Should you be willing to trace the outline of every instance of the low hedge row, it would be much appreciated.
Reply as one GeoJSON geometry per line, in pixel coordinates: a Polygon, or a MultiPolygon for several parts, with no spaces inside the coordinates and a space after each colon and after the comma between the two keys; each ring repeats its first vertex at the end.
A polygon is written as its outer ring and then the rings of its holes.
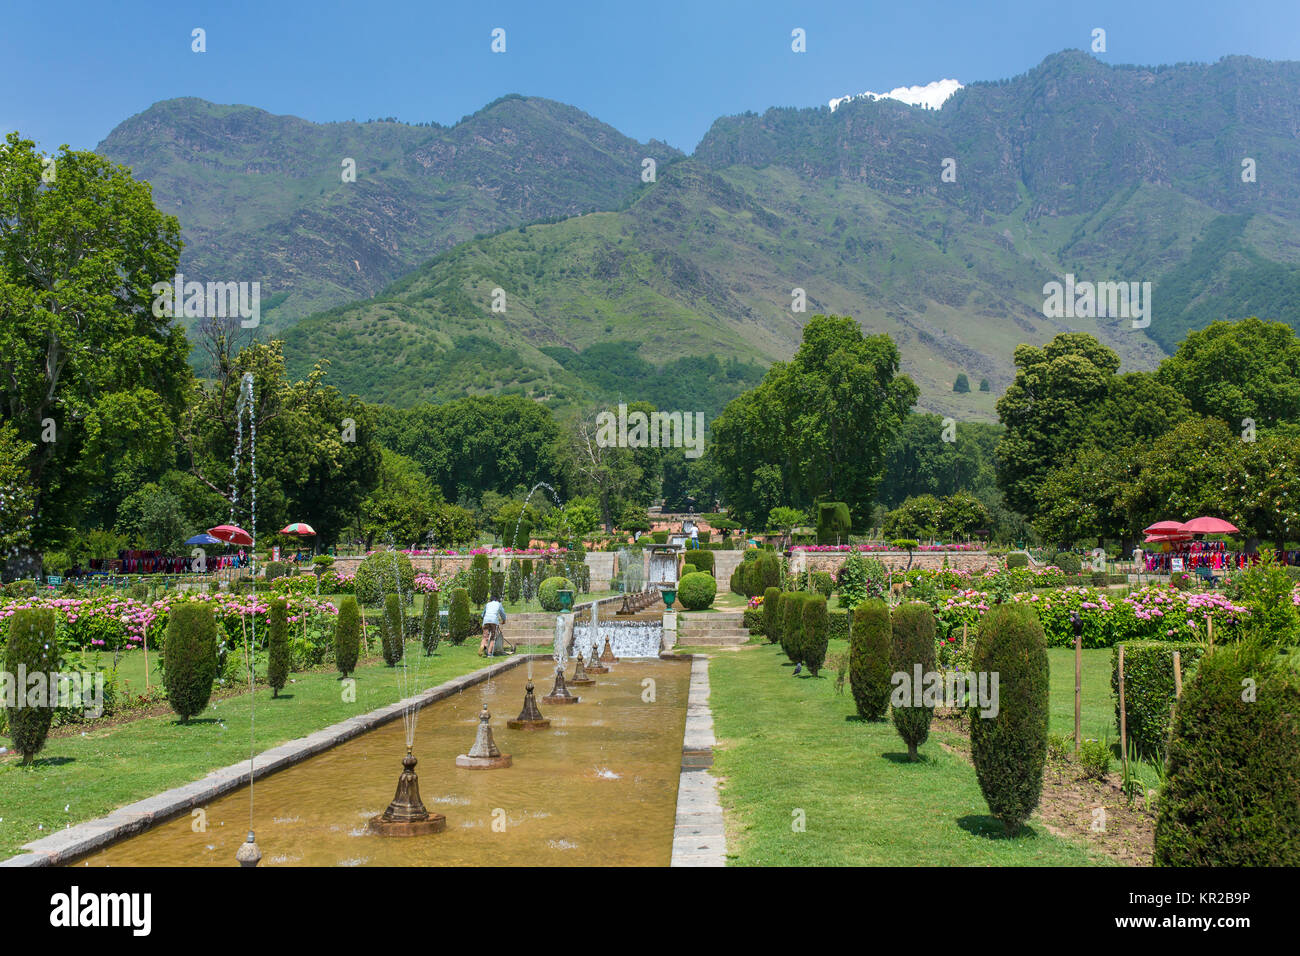
{"type": "MultiPolygon", "coordinates": [[[[1173,653],[1179,651],[1183,683],[1189,680],[1204,651],[1203,644],[1192,642],[1133,641],[1125,643],[1125,711],[1127,738],[1142,756],[1163,756],[1166,750],[1176,692],[1173,653]]],[[[1116,732],[1119,728],[1119,645],[1113,649],[1111,684],[1115,708],[1116,732]]]]}

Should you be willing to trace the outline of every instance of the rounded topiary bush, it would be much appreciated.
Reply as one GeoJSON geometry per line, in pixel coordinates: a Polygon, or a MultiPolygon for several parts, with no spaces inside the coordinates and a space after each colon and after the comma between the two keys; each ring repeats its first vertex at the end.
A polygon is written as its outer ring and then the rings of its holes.
{"type": "Polygon", "coordinates": [[[762,604],[763,616],[763,632],[770,643],[777,643],[780,639],[779,603],[781,592],[777,587],[770,587],[765,590],[762,604]]]}
{"type": "Polygon", "coordinates": [[[780,642],[782,649],[792,663],[799,663],[802,637],[802,610],[805,594],[801,592],[783,592],[781,607],[781,631],[780,642]]]}
{"type": "Polygon", "coordinates": [[[461,645],[473,632],[473,621],[470,614],[469,594],[465,588],[455,588],[452,592],[449,607],[449,637],[454,645],[461,645]]]}
{"type": "Polygon", "coordinates": [[[490,591],[490,566],[488,557],[484,552],[473,556],[470,563],[468,592],[471,600],[474,604],[480,607],[484,606],[488,599],[490,591]]]}
{"type": "Polygon", "coordinates": [[[918,757],[918,747],[927,740],[934,707],[924,706],[924,700],[916,700],[913,690],[915,668],[919,663],[923,677],[935,669],[935,622],[933,612],[928,604],[913,602],[900,605],[895,609],[891,624],[892,645],[890,663],[892,680],[895,675],[903,674],[907,679],[894,687],[891,697],[893,723],[900,736],[907,745],[909,758],[915,761],[918,757]]]}
{"type": "Polygon", "coordinates": [[[849,664],[851,688],[858,714],[862,718],[874,721],[882,720],[888,712],[891,690],[891,667],[892,629],[889,604],[882,599],[872,599],[859,604],[853,613],[850,641],[850,659],[849,664]]]}
{"type": "Polygon", "coordinates": [[[164,643],[164,684],[170,706],[180,716],[182,724],[188,723],[189,718],[201,712],[209,701],[217,671],[217,626],[212,607],[205,602],[182,602],[170,607],[164,643]]]}
{"type": "Polygon", "coordinates": [[[437,591],[425,593],[421,619],[421,642],[426,656],[434,654],[437,648],[440,638],[440,596],[437,591]]]}
{"type": "Polygon", "coordinates": [[[1226,867],[1294,867],[1300,865],[1300,701],[1300,679],[1275,652],[1252,645],[1220,645],[1202,658],[1176,707],[1168,750],[1167,775],[1158,799],[1154,844],[1155,865],[1226,867]]]}
{"type": "Polygon", "coordinates": [[[14,750],[22,755],[24,766],[30,765],[33,758],[45,745],[54,711],[51,698],[32,707],[26,697],[29,688],[17,684],[19,674],[52,674],[60,669],[60,655],[56,636],[57,618],[53,609],[37,608],[20,608],[10,615],[4,658],[5,669],[15,682],[14,693],[14,706],[10,707],[3,694],[0,698],[14,750]]]}
{"type": "Polygon", "coordinates": [[[992,675],[997,675],[996,714],[987,716],[974,708],[971,713],[971,752],[979,783],[992,815],[1001,821],[1008,835],[1017,832],[1039,803],[1047,751],[1049,688],[1049,666],[1043,629],[1033,608],[1026,604],[1004,603],[991,607],[981,621],[970,668],[977,675],[989,675],[987,687],[992,690],[992,675]]]}
{"type": "Polygon", "coordinates": [[[687,610],[702,610],[712,605],[716,595],[716,582],[711,574],[703,571],[694,571],[683,575],[678,584],[678,596],[683,608],[687,610]]]}
{"type": "Polygon", "coordinates": [[[701,550],[687,551],[684,556],[684,562],[694,566],[698,571],[705,572],[712,574],[715,566],[715,557],[712,551],[705,550],[701,550]]]}
{"type": "Polygon", "coordinates": [[[381,621],[381,645],[383,657],[388,666],[394,666],[402,659],[404,646],[403,617],[401,602],[397,594],[391,593],[385,597],[385,605],[381,621]]]}
{"type": "Polygon", "coordinates": [[[373,554],[364,559],[358,567],[353,580],[353,591],[359,602],[367,607],[382,604],[385,594],[400,592],[408,602],[413,598],[415,573],[408,556],[398,551],[386,551],[373,554]]]}
{"type": "Polygon", "coordinates": [[[288,639],[287,603],[282,599],[271,602],[268,615],[268,661],[267,680],[273,692],[273,698],[278,697],[278,691],[284,687],[287,681],[290,667],[290,653],[288,639]]]}
{"type": "Polygon", "coordinates": [[[335,632],[335,659],[336,667],[342,676],[346,677],[356,669],[359,655],[361,635],[360,610],[356,597],[347,594],[339,601],[335,632]]]}
{"type": "Polygon", "coordinates": [[[1069,552],[1058,552],[1052,560],[1052,564],[1068,574],[1077,574],[1081,572],[1082,568],[1082,560],[1079,555],[1069,552]]]}
{"type": "Polygon", "coordinates": [[[1029,555],[1024,552],[1012,552],[1006,555],[1006,566],[1008,569],[1025,568],[1029,566],[1029,555]]]}
{"type": "Polygon", "coordinates": [[[559,590],[573,590],[573,585],[566,577],[552,576],[542,581],[538,588],[538,599],[543,611],[560,612],[562,608],[558,596],[559,590]]]}
{"type": "Polygon", "coordinates": [[[828,615],[826,597],[820,594],[806,594],[803,603],[801,619],[800,657],[815,678],[825,661],[828,644],[828,615]]]}

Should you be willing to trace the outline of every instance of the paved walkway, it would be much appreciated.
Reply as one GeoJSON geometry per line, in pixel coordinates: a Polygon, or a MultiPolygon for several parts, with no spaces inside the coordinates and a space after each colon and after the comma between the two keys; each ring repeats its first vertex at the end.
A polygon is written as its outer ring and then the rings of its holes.
{"type": "Polygon", "coordinates": [[[696,654],[692,664],[671,861],[672,867],[703,866],[726,866],[726,843],[724,821],[718,795],[717,779],[710,773],[715,742],[711,710],[708,703],[710,691],[708,672],[709,657],[696,654]]]}

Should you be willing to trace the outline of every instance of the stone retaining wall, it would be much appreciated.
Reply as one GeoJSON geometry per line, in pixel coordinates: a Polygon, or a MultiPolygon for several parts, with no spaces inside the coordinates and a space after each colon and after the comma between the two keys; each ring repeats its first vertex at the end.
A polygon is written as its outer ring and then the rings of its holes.
{"type": "MultiPolygon", "coordinates": [[[[945,567],[971,571],[1000,567],[1001,559],[982,551],[949,552],[919,551],[912,553],[911,567],[937,570],[945,567]]],[[[825,571],[834,574],[842,567],[850,552],[822,552],[794,551],[790,557],[790,571],[797,574],[804,570],[825,571]]],[[[901,571],[908,567],[908,553],[904,551],[862,552],[864,557],[878,559],[888,570],[901,571]]]]}

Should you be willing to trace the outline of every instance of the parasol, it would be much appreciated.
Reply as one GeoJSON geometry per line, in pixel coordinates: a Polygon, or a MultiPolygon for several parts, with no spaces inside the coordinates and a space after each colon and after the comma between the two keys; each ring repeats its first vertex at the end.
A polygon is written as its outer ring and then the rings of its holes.
{"type": "Polygon", "coordinates": [[[1182,532],[1185,530],[1182,523],[1174,520],[1162,520],[1144,529],[1144,533],[1151,535],[1174,534],[1182,532]]]}
{"type": "Polygon", "coordinates": [[[222,540],[206,532],[201,532],[183,542],[187,545],[206,545],[222,543],[222,540]]]}
{"type": "Polygon", "coordinates": [[[293,522],[280,529],[280,534],[287,534],[309,536],[314,536],[317,534],[311,526],[303,522],[293,522]]]}
{"type": "Polygon", "coordinates": [[[1183,533],[1192,534],[1225,534],[1238,532],[1238,528],[1227,521],[1215,517],[1203,516],[1191,520],[1183,524],[1180,529],[1183,533]]]}
{"type": "Polygon", "coordinates": [[[253,545],[253,540],[250,534],[242,528],[232,525],[220,525],[209,529],[209,533],[216,538],[229,544],[245,546],[253,545]]]}

